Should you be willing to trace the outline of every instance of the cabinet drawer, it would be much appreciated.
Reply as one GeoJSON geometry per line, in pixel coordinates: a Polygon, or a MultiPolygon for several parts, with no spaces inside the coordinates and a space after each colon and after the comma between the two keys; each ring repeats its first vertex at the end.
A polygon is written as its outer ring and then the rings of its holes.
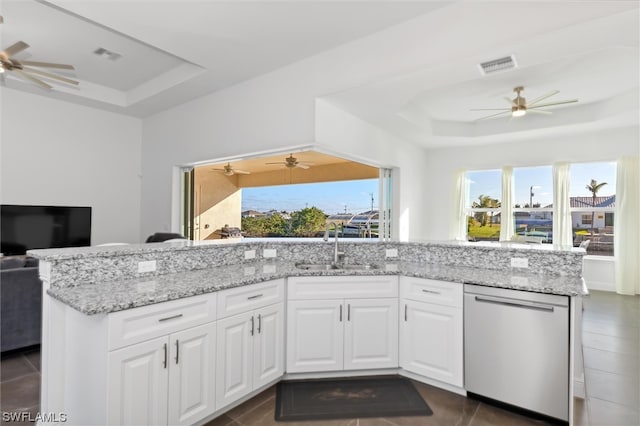
{"type": "Polygon", "coordinates": [[[221,291],[218,294],[218,318],[223,318],[227,317],[280,302],[284,301],[284,279],[280,279],[262,283],[244,286],[221,291]]]}
{"type": "Polygon", "coordinates": [[[216,292],[162,303],[116,312],[108,315],[108,341],[109,350],[115,349],[164,335],[187,328],[203,324],[216,319],[216,292]]]}
{"type": "Polygon", "coordinates": [[[320,277],[293,277],[288,279],[288,299],[295,300],[332,299],[359,298],[389,298],[398,296],[398,276],[392,276],[322,276],[320,277]]]}
{"type": "Polygon", "coordinates": [[[461,308],[463,303],[463,285],[458,283],[428,279],[409,277],[400,277],[400,294],[401,298],[447,306],[457,307],[461,308]]]}

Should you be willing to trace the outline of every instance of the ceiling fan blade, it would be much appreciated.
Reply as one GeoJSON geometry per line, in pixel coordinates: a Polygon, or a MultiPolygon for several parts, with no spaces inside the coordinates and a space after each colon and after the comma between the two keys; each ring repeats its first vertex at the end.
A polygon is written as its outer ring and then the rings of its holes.
{"type": "Polygon", "coordinates": [[[40,75],[44,77],[61,81],[65,83],[76,85],[80,84],[78,83],[80,82],[65,77],[39,70],[27,67],[23,67],[23,72],[40,75]]]}
{"type": "Polygon", "coordinates": [[[470,111],[511,111],[511,109],[509,108],[481,108],[477,109],[470,109],[470,111]]]}
{"type": "Polygon", "coordinates": [[[288,163],[282,162],[271,162],[267,163],[264,164],[268,165],[285,165],[288,163]]]}
{"type": "Polygon", "coordinates": [[[558,89],[553,91],[539,97],[528,103],[528,107],[534,106],[537,103],[543,100],[555,95],[559,93],[558,89]]]}
{"type": "Polygon", "coordinates": [[[532,106],[528,106],[527,109],[532,109],[557,105],[572,103],[578,102],[578,99],[572,99],[574,100],[569,100],[553,102],[549,103],[532,106]]]}
{"type": "Polygon", "coordinates": [[[541,110],[533,109],[527,109],[527,112],[540,114],[549,115],[553,113],[550,111],[541,110]]]}
{"type": "Polygon", "coordinates": [[[503,97],[503,99],[507,101],[510,105],[513,105],[514,104],[513,100],[507,97],[503,97]]]}
{"type": "Polygon", "coordinates": [[[18,69],[15,69],[11,71],[13,72],[18,76],[22,78],[30,81],[46,89],[52,89],[53,87],[43,81],[28,74],[18,69]]]}
{"type": "Polygon", "coordinates": [[[475,121],[480,121],[506,114],[510,114],[511,112],[511,110],[507,111],[506,111],[494,114],[487,116],[474,120],[475,121]]]}
{"type": "Polygon", "coordinates": [[[75,68],[73,65],[53,63],[36,61],[32,61],[24,60],[25,61],[20,61],[21,64],[31,66],[48,68],[65,69],[74,70],[75,68]]]}
{"type": "Polygon", "coordinates": [[[12,45],[5,49],[2,53],[7,57],[11,57],[16,54],[28,48],[29,46],[28,44],[22,41],[18,41],[18,42],[12,45]]]}
{"type": "Polygon", "coordinates": [[[234,169],[233,172],[236,174],[240,174],[247,175],[251,173],[252,172],[247,171],[234,169]]]}
{"type": "Polygon", "coordinates": [[[298,163],[294,166],[296,167],[304,169],[308,169],[311,167],[305,164],[299,163],[298,163]]]}

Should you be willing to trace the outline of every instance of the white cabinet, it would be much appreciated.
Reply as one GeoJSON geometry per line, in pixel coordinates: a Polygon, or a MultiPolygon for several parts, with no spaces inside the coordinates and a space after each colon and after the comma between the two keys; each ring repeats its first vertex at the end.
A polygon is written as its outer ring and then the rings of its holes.
{"type": "Polygon", "coordinates": [[[191,424],[215,411],[215,372],[216,326],[215,321],[203,325],[172,334],[170,338],[169,377],[169,384],[168,425],[184,425],[191,424]]]}
{"type": "Polygon", "coordinates": [[[397,296],[397,277],[296,277],[289,280],[287,323],[287,372],[291,373],[392,368],[398,368],[398,298],[389,296],[397,296]],[[346,294],[353,298],[342,298],[346,294]],[[374,289],[371,293],[368,288],[374,289]],[[388,297],[375,297],[383,295],[388,297]],[[369,280],[371,285],[367,286],[369,280]]]}
{"type": "Polygon", "coordinates": [[[215,391],[214,384],[216,331],[215,322],[206,324],[113,351],[108,354],[109,387],[108,392],[108,412],[109,424],[135,425],[152,425],[167,424],[176,425],[191,424],[215,411],[215,391]]]}
{"type": "Polygon", "coordinates": [[[287,372],[334,371],[343,369],[343,343],[342,300],[296,300],[288,302],[287,325],[287,372]]]}
{"type": "Polygon", "coordinates": [[[387,368],[394,368],[398,366],[398,299],[392,299],[354,299],[346,300],[347,317],[345,322],[344,353],[344,370],[387,368]]]}
{"type": "Polygon", "coordinates": [[[463,336],[462,285],[440,281],[405,277],[401,277],[400,326],[400,367],[408,371],[455,386],[462,387],[463,383],[463,336]]]}
{"type": "Polygon", "coordinates": [[[219,310],[217,351],[216,394],[216,405],[218,409],[222,408],[266,384],[273,382],[284,374],[284,305],[282,301],[284,292],[284,280],[276,280],[270,282],[223,291],[219,296],[219,310]],[[237,313],[241,307],[254,309],[245,312],[237,313]],[[223,317],[232,313],[236,315],[223,317]],[[280,303],[271,304],[274,300],[280,303]]]}
{"type": "Polygon", "coordinates": [[[119,425],[158,425],[167,424],[168,372],[166,366],[168,339],[164,337],[137,344],[110,353],[108,359],[108,370],[110,377],[108,389],[108,424],[119,425]]]}

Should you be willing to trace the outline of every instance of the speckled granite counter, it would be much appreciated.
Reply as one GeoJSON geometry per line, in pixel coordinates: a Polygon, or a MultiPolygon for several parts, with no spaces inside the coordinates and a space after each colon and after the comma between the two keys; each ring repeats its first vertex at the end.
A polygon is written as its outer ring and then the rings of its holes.
{"type": "Polygon", "coordinates": [[[401,275],[442,280],[454,283],[471,283],[489,286],[570,296],[584,295],[584,283],[581,277],[537,274],[518,271],[501,271],[464,266],[441,265],[421,262],[382,262],[377,264],[377,268],[368,270],[343,270],[311,271],[298,269],[293,262],[277,261],[257,261],[259,262],[237,264],[156,276],[152,277],[110,281],[67,287],[47,289],[47,293],[54,298],[87,315],[108,313],[177,299],[265,281],[293,276],[381,275],[401,275]]]}

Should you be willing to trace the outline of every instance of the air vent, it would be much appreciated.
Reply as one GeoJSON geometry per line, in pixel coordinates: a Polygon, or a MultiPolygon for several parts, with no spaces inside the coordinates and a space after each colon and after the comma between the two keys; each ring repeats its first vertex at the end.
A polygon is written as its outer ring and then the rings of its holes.
{"type": "Polygon", "coordinates": [[[108,50],[103,48],[97,48],[93,53],[105,59],[112,60],[110,61],[115,61],[121,58],[122,56],[123,55],[108,50]]]}
{"type": "Polygon", "coordinates": [[[485,75],[500,71],[511,69],[517,66],[514,55],[509,56],[485,62],[478,64],[482,74],[485,75]]]}

